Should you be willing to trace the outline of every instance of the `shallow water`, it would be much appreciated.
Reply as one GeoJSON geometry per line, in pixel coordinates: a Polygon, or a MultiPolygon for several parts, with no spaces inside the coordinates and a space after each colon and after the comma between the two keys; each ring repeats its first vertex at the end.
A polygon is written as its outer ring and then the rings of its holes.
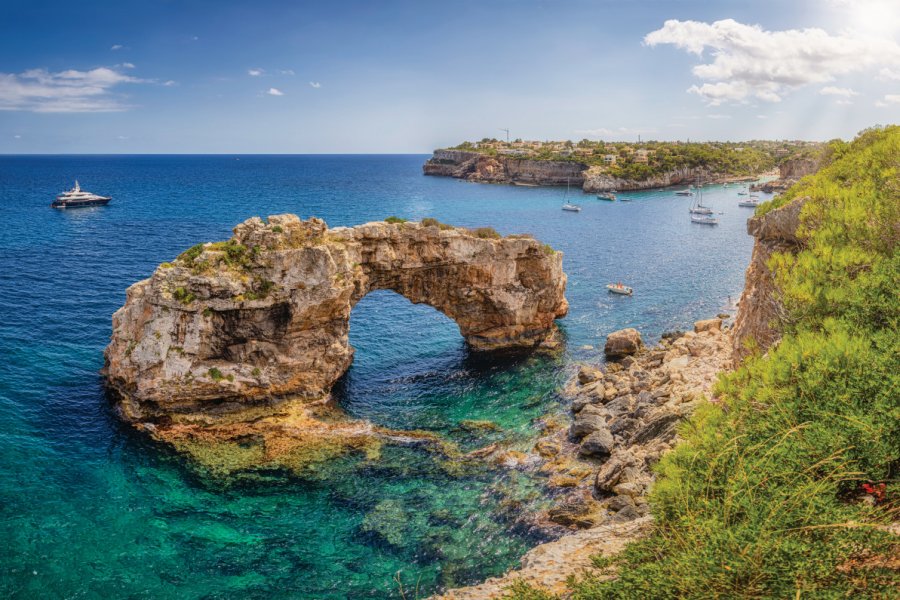
{"type": "Polygon", "coordinates": [[[409,448],[386,449],[379,460],[343,459],[300,481],[275,472],[232,481],[213,480],[117,423],[109,411],[98,374],[110,330],[110,316],[124,301],[125,288],[197,241],[227,239],[233,225],[251,216],[286,212],[323,217],[330,226],[350,225],[394,215],[412,219],[429,216],[461,226],[493,226],[503,234],[527,232],[563,251],[571,313],[560,322],[567,346],[561,356],[485,357],[468,354],[454,323],[439,312],[386,291],[370,294],[352,311],[350,340],[357,350],[354,364],[334,392],[348,413],[389,427],[433,430],[470,450],[498,440],[525,450],[537,434],[535,419],[559,407],[555,391],[580,360],[597,359],[606,332],[626,326],[638,327],[649,339],[722,311],[739,295],[752,244],[744,225],[752,210],[737,208],[737,188],[706,187],[705,202],[723,213],[716,228],[689,223],[689,199],[661,191],[622,194],[633,201],[610,203],[574,194],[585,210],[578,214],[560,211],[564,190],[471,184],[420,175],[424,156],[63,156],[0,158],[0,357],[0,595],[19,597],[230,597],[357,598],[398,596],[397,571],[407,590],[417,585],[425,593],[504,572],[536,541],[509,529],[509,517],[541,503],[540,480],[522,473],[452,472],[429,455],[409,448]],[[86,189],[115,198],[109,206],[68,211],[51,210],[48,202],[77,177],[86,189]],[[503,431],[474,433],[458,425],[465,419],[494,421],[503,431]],[[633,298],[609,295],[604,284],[620,280],[636,288],[633,298]]]}

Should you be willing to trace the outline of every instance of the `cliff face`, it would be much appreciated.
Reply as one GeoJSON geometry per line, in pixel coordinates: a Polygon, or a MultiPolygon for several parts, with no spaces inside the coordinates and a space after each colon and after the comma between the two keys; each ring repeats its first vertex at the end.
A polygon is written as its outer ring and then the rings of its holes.
{"type": "Polygon", "coordinates": [[[749,343],[764,352],[778,340],[778,322],[781,316],[782,306],[778,298],[778,292],[773,275],[766,264],[774,252],[795,252],[802,242],[796,234],[800,221],[800,213],[806,200],[802,198],[760,216],[751,217],[747,225],[748,233],[755,238],[750,264],[746,272],[745,284],[735,322],[733,338],[733,356],[736,365],[750,353],[749,343]]]}
{"type": "Polygon", "coordinates": [[[659,188],[682,184],[693,183],[696,177],[696,173],[693,169],[685,168],[675,170],[651,177],[646,180],[640,181],[616,178],[604,173],[599,167],[591,167],[584,174],[583,191],[591,193],[614,190],[625,191],[659,188]]]}
{"type": "Polygon", "coordinates": [[[113,336],[105,353],[109,386],[119,398],[122,415],[129,421],[167,420],[187,414],[211,419],[220,414],[242,412],[281,396],[322,398],[349,366],[353,352],[348,340],[350,312],[355,303],[372,290],[392,289],[415,303],[427,303],[455,320],[469,345],[479,350],[536,346],[555,333],[554,319],[567,314],[562,256],[530,238],[482,239],[465,230],[415,224],[370,223],[351,228],[328,229],[321,219],[302,221],[293,215],[272,216],[267,223],[255,217],[237,226],[229,242],[194,246],[172,264],[162,264],[150,278],[129,287],[125,305],[113,315],[113,336]]]}
{"type": "Polygon", "coordinates": [[[627,191],[659,188],[682,184],[693,183],[697,175],[695,170],[688,168],[676,169],[641,181],[611,177],[600,167],[590,167],[578,162],[522,159],[506,156],[487,156],[479,153],[453,150],[436,150],[431,158],[423,166],[424,175],[453,177],[473,182],[547,186],[580,185],[585,193],[593,193],[611,190],[627,191]]]}
{"type": "Polygon", "coordinates": [[[779,177],[782,179],[799,179],[805,176],[816,173],[820,167],[820,160],[812,158],[799,158],[795,159],[785,160],[779,167],[779,177]]]}
{"type": "Polygon", "coordinates": [[[582,163],[562,161],[541,161],[501,156],[496,158],[478,153],[450,150],[436,150],[432,158],[427,161],[423,167],[424,175],[449,176],[475,182],[494,183],[511,183],[552,186],[569,184],[580,186],[583,182],[582,172],[588,167],[582,163]]]}

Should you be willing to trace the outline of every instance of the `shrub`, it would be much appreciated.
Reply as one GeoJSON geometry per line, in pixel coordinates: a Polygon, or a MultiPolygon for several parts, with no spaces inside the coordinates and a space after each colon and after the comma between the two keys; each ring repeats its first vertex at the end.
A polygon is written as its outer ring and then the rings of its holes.
{"type": "Polygon", "coordinates": [[[276,225],[272,227],[272,231],[276,233],[281,233],[283,232],[283,228],[279,225],[276,225]]]}
{"type": "Polygon", "coordinates": [[[193,264],[194,260],[203,252],[205,245],[204,243],[200,243],[191,247],[179,255],[176,259],[181,261],[189,265],[193,264]]]}
{"type": "Polygon", "coordinates": [[[552,256],[556,251],[548,244],[543,244],[541,248],[543,253],[548,256],[552,256]]]}
{"type": "Polygon", "coordinates": [[[394,216],[390,216],[384,220],[386,222],[390,224],[398,224],[407,222],[407,219],[405,219],[398,217],[394,216]]]}
{"type": "Polygon", "coordinates": [[[173,295],[174,299],[182,303],[183,304],[187,305],[195,300],[195,295],[187,290],[183,287],[178,287],[174,290],[173,295]]]}
{"type": "Polygon", "coordinates": [[[215,381],[221,381],[224,377],[221,371],[214,367],[208,370],[208,376],[215,381]]]}
{"type": "Polygon", "coordinates": [[[475,236],[482,239],[499,239],[502,237],[494,228],[490,227],[481,227],[474,230],[475,236]]]}

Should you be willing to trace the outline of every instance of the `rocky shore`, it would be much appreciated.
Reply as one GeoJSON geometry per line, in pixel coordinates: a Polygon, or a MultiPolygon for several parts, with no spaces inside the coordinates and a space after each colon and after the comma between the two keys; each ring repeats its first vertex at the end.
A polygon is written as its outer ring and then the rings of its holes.
{"type": "Polygon", "coordinates": [[[537,546],[522,558],[522,567],[476,586],[447,591],[441,598],[458,600],[501,597],[510,585],[519,580],[554,593],[564,592],[566,578],[591,566],[590,556],[619,552],[627,542],[643,534],[651,524],[646,496],[654,478],[651,467],[677,442],[677,427],[703,399],[709,399],[718,373],[730,366],[732,346],[730,331],[719,317],[695,323],[694,331],[669,333],[655,347],[644,347],[639,333],[633,328],[611,333],[606,340],[606,365],[582,365],[563,393],[570,402],[570,424],[551,421],[529,455],[519,459],[519,465],[530,465],[546,475],[553,505],[540,515],[526,517],[527,526],[560,538],[537,546]]]}

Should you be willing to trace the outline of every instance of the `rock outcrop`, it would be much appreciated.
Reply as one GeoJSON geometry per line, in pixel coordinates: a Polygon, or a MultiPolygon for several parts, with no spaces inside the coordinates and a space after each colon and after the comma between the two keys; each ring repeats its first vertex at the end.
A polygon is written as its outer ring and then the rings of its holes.
{"type": "Polygon", "coordinates": [[[735,322],[733,340],[735,365],[756,348],[763,353],[778,340],[778,322],[783,313],[775,280],[767,264],[772,255],[777,252],[796,252],[802,242],[796,233],[800,224],[800,213],[807,198],[800,198],[760,216],[755,216],[748,220],[747,226],[748,232],[755,240],[750,263],[746,271],[745,284],[735,322]]]}
{"type": "Polygon", "coordinates": [[[121,415],[131,422],[216,421],[221,417],[269,406],[280,397],[321,399],[350,365],[353,353],[348,340],[350,310],[358,301],[372,290],[393,290],[415,303],[428,303],[453,319],[471,348],[482,350],[539,346],[555,333],[554,320],[567,314],[562,255],[528,236],[501,238],[490,230],[472,231],[445,226],[382,222],[330,229],[319,218],[302,221],[293,215],[278,215],[265,222],[256,216],[237,226],[230,241],[197,245],[128,289],[125,305],[113,315],[113,337],[105,353],[107,383],[118,399],[121,415]]]}
{"type": "Polygon", "coordinates": [[[582,174],[588,166],[579,162],[535,160],[505,156],[490,156],[479,153],[453,150],[436,150],[432,158],[427,161],[423,167],[424,175],[449,176],[469,181],[487,183],[506,183],[543,186],[560,186],[570,184],[574,186],[581,186],[583,182],[582,174]]]}
{"type": "MultiPolygon", "coordinates": [[[[636,180],[617,178],[610,175],[599,167],[591,167],[584,172],[583,192],[594,193],[614,190],[623,191],[630,191],[660,188],[676,185],[694,183],[698,175],[695,169],[687,168],[677,169],[650,177],[645,180],[636,180]]],[[[709,175],[704,173],[701,177],[703,181],[711,180],[709,175]]]]}

